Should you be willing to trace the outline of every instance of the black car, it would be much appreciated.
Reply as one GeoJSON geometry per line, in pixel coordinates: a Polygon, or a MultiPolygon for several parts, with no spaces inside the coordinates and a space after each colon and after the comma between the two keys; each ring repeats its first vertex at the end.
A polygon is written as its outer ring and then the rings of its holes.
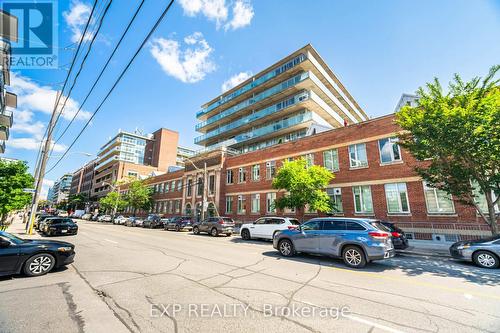
{"type": "Polygon", "coordinates": [[[0,231],[0,276],[5,275],[18,274],[22,271],[29,276],[38,276],[43,275],[55,268],[69,264],[74,260],[75,253],[73,244],[66,242],[47,240],[25,240],[8,233],[0,231]]]}
{"type": "Polygon", "coordinates": [[[50,219],[47,219],[44,224],[43,229],[41,230],[43,234],[47,236],[66,235],[76,235],[78,231],[78,227],[76,223],[72,219],[68,218],[54,218],[50,219]]]}
{"type": "Polygon", "coordinates": [[[392,241],[395,249],[402,250],[408,248],[408,241],[402,229],[399,228],[394,224],[390,222],[383,221],[381,222],[391,233],[392,237],[392,241]]]}
{"type": "Polygon", "coordinates": [[[145,228],[151,228],[151,229],[160,227],[160,228],[164,226],[162,221],[159,215],[154,214],[150,214],[143,222],[142,227],[145,228]]]}
{"type": "Polygon", "coordinates": [[[178,217],[174,217],[167,222],[164,226],[165,231],[166,230],[176,230],[174,231],[191,230],[192,228],[192,217],[190,216],[176,216],[178,217]]]}
{"type": "Polygon", "coordinates": [[[54,218],[56,216],[50,215],[41,215],[36,219],[35,219],[34,223],[34,227],[36,230],[40,230],[40,226],[46,219],[50,218],[54,218]]]}

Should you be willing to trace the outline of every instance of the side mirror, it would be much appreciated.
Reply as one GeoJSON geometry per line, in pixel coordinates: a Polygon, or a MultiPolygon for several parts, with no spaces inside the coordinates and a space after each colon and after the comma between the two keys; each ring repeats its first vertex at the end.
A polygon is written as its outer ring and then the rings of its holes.
{"type": "Polygon", "coordinates": [[[6,248],[10,246],[11,244],[10,242],[0,238],[0,248],[6,248]]]}

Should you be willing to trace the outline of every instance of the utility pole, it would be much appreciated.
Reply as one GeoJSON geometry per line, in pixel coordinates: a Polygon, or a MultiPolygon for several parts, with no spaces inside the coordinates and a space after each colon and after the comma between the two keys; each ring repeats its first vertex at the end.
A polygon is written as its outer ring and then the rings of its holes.
{"type": "Polygon", "coordinates": [[[202,205],[201,220],[202,222],[205,218],[205,212],[208,207],[207,198],[207,173],[207,164],[208,163],[204,162],[204,167],[203,171],[204,173],[203,180],[203,186],[202,205]]]}
{"type": "Polygon", "coordinates": [[[35,216],[37,210],[40,194],[43,184],[44,174],[45,176],[46,165],[51,147],[53,131],[55,127],[57,119],[56,112],[57,114],[57,105],[61,92],[56,93],[56,99],[53,111],[49,122],[46,141],[43,144],[42,142],[43,148],[40,155],[40,159],[41,160],[37,161],[38,170],[35,170],[35,177],[36,183],[35,192],[33,198],[30,216],[29,223],[27,231],[30,236],[33,232],[33,227],[35,216]]]}

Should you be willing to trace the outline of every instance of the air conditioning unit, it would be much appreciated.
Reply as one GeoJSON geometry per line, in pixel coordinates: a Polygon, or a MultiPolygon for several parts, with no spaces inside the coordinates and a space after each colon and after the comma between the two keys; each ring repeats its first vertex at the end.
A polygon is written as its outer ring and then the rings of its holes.
{"type": "Polygon", "coordinates": [[[341,189],[339,188],[335,188],[334,190],[334,194],[337,195],[341,195],[341,189]]]}

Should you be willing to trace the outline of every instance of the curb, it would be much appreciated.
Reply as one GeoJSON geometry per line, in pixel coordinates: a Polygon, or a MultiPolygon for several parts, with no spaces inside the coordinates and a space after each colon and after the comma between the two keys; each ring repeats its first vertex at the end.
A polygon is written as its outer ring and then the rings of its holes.
{"type": "Polygon", "coordinates": [[[398,254],[405,255],[419,256],[428,257],[447,258],[449,259],[452,258],[451,255],[442,253],[438,253],[420,252],[412,251],[400,250],[396,250],[397,255],[398,254]]]}

